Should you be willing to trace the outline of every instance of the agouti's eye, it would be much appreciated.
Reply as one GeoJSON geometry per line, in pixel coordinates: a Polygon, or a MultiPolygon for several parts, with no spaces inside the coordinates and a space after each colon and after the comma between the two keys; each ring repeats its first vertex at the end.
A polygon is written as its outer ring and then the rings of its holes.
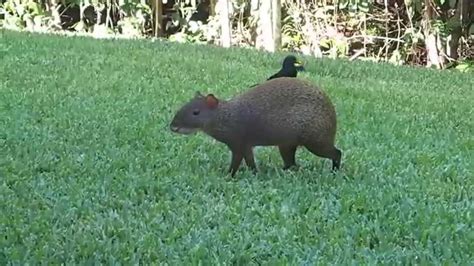
{"type": "Polygon", "coordinates": [[[199,109],[195,109],[193,112],[193,115],[199,115],[200,111],[199,109]]]}

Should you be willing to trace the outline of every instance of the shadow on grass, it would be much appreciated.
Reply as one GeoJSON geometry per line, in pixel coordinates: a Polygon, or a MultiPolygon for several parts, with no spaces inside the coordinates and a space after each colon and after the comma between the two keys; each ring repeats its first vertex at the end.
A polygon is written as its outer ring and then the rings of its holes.
{"type": "Polygon", "coordinates": [[[312,185],[320,183],[332,183],[349,182],[355,179],[349,168],[342,166],[339,171],[333,172],[331,169],[331,162],[322,160],[312,161],[305,161],[301,160],[297,167],[290,168],[292,169],[283,170],[283,163],[276,163],[271,160],[264,162],[260,162],[257,166],[257,172],[255,173],[243,162],[233,178],[228,171],[231,162],[225,163],[219,162],[219,167],[213,170],[209,169],[213,174],[218,175],[218,178],[222,178],[230,182],[238,182],[244,180],[264,182],[277,179],[288,179],[286,180],[297,179],[304,180],[308,185],[312,185]]]}

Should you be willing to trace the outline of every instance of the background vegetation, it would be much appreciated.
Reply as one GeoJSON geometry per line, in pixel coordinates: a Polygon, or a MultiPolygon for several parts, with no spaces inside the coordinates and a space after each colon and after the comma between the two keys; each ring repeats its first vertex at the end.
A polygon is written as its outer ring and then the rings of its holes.
{"type": "Polygon", "coordinates": [[[473,81],[471,76],[462,73],[402,67],[358,61],[350,62],[328,59],[308,60],[307,70],[302,77],[322,86],[334,102],[338,115],[339,129],[336,141],[344,153],[343,168],[337,175],[330,174],[330,162],[316,158],[304,149],[296,153],[301,169],[284,173],[277,149],[256,148],[256,158],[261,173],[255,176],[245,170],[232,180],[224,176],[230,157],[226,147],[203,135],[181,136],[170,133],[168,126],[175,111],[199,89],[227,99],[279,70],[282,53],[259,53],[253,50],[177,44],[166,42],[94,40],[89,38],[65,38],[5,31],[1,41],[3,46],[0,94],[0,264],[50,264],[135,263],[166,262],[171,265],[192,264],[286,264],[421,264],[474,265],[473,176],[473,81]]]}
{"type": "Polygon", "coordinates": [[[97,37],[109,34],[120,34],[126,36],[158,36],[181,42],[213,43],[227,47],[232,46],[254,47],[272,51],[281,49],[301,52],[308,55],[320,56],[358,58],[402,64],[424,65],[440,68],[456,67],[464,71],[471,67],[474,53],[473,39],[474,1],[466,0],[269,0],[265,1],[259,0],[1,0],[1,8],[3,15],[0,20],[3,27],[11,29],[25,29],[37,31],[48,31],[63,30],[94,33],[97,37]]]}

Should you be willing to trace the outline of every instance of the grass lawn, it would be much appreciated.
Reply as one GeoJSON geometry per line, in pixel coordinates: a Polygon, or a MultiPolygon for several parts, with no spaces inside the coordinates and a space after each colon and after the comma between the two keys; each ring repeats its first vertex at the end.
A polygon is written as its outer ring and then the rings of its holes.
{"type": "Polygon", "coordinates": [[[299,76],[322,86],[335,104],[338,115],[337,145],[343,152],[342,170],[335,175],[330,174],[331,162],[314,156],[304,149],[298,151],[297,158],[300,168],[296,171],[281,171],[283,163],[276,148],[259,147],[255,154],[259,171],[254,177],[245,167],[232,179],[226,175],[230,154],[227,147],[202,134],[182,136],[171,133],[168,126],[176,110],[198,91],[214,93],[217,97],[228,98],[265,79],[279,69],[283,55],[262,53],[250,50],[219,48],[145,41],[114,41],[14,33],[6,31],[1,34],[0,103],[0,264],[72,263],[109,262],[135,263],[166,262],[171,265],[192,264],[212,265],[219,264],[419,264],[472,265],[474,261],[474,180],[473,175],[474,127],[473,120],[474,78],[468,74],[368,63],[306,58],[308,72],[299,76]]]}

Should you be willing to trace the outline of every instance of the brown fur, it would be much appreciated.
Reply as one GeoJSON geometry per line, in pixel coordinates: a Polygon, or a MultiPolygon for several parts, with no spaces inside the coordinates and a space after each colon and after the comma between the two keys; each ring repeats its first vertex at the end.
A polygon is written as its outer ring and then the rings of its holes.
{"type": "Polygon", "coordinates": [[[256,171],[252,148],[256,146],[278,146],[284,162],[284,169],[288,169],[295,164],[295,153],[298,146],[303,146],[317,156],[332,159],[334,171],[340,167],[341,153],[334,145],[337,126],[335,110],[329,98],[318,88],[305,81],[299,79],[286,77],[269,80],[228,101],[219,100],[212,94],[205,96],[199,94],[193,99],[181,108],[175,116],[170,126],[172,131],[187,134],[199,129],[221,142],[226,144],[232,152],[232,161],[229,171],[234,176],[244,158],[249,167],[256,171]]]}

